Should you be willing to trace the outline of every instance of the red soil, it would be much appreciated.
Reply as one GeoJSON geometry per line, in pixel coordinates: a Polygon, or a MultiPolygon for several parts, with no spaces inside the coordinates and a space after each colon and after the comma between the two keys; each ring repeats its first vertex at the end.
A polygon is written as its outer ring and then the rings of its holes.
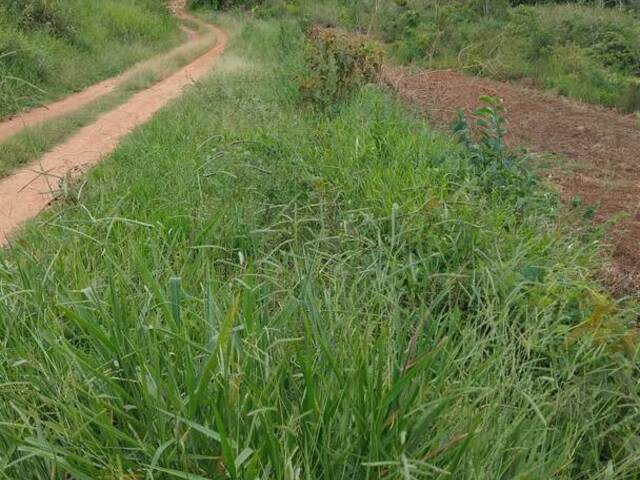
{"type": "Polygon", "coordinates": [[[560,165],[552,169],[550,178],[566,200],[579,196],[586,205],[597,205],[596,220],[603,221],[623,216],[608,232],[606,239],[611,245],[613,260],[604,275],[605,279],[614,290],[622,292],[638,292],[640,288],[640,140],[640,119],[633,115],[624,115],[612,110],[583,104],[519,85],[468,76],[452,71],[411,71],[407,69],[388,68],[382,78],[406,101],[416,105],[438,125],[448,125],[459,108],[470,111],[478,107],[478,98],[481,94],[501,97],[507,110],[508,142],[512,145],[526,145],[534,152],[559,154],[560,165]]]}

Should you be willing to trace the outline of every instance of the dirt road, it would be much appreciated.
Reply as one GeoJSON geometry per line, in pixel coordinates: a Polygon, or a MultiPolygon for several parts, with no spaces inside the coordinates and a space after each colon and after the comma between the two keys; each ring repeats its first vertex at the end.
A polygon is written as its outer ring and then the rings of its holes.
{"type": "Polygon", "coordinates": [[[187,38],[187,42],[160,56],[141,62],[119,75],[105,80],[91,86],[77,93],[68,96],[51,104],[30,110],[26,112],[17,114],[0,122],[0,143],[23,129],[66,114],[76,110],[113,91],[118,87],[141,72],[145,71],[153,65],[168,60],[173,57],[186,53],[202,38],[202,33],[185,27],[181,27],[187,38]]]}
{"type": "Polygon", "coordinates": [[[96,164],[116,147],[120,140],[135,128],[150,119],[154,114],[171,100],[179,96],[184,89],[209,72],[226,46],[227,38],[225,32],[213,26],[206,24],[184,12],[184,2],[178,1],[172,4],[178,15],[198,24],[214,33],[217,39],[216,45],[194,61],[153,86],[134,95],[130,100],[113,110],[102,115],[92,124],[81,129],[66,141],[45,154],[39,161],[17,171],[0,181],[0,244],[4,244],[12,233],[26,220],[38,214],[53,198],[61,178],[74,169],[87,167],[96,164]]]}
{"type": "Polygon", "coordinates": [[[479,95],[489,95],[501,97],[507,110],[507,141],[512,145],[527,145],[533,152],[559,154],[550,178],[566,200],[580,197],[584,205],[597,206],[596,221],[606,221],[620,217],[620,221],[611,228],[605,240],[612,245],[613,261],[603,276],[611,288],[622,293],[640,291],[640,189],[640,118],[634,115],[623,115],[612,110],[583,104],[552,94],[514,84],[467,76],[453,71],[414,71],[398,68],[390,68],[385,71],[384,80],[406,101],[416,105],[437,124],[448,127],[457,109],[462,108],[469,112],[477,107],[479,95]]]}

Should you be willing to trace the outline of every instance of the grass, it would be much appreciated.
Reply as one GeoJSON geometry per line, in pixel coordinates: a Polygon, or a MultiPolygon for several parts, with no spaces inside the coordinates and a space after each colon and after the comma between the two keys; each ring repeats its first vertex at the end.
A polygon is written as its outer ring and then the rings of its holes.
{"type": "Polygon", "coordinates": [[[215,73],[136,132],[77,189],[71,189],[49,211],[33,221],[0,254],[0,422],[0,474],[6,478],[156,478],[400,479],[421,478],[638,478],[640,444],[637,351],[617,352],[618,335],[578,335],[596,321],[608,330],[637,316],[635,304],[606,299],[590,276],[597,263],[596,237],[563,233],[555,196],[540,185],[510,177],[506,183],[477,169],[468,150],[423,123],[385,91],[368,86],[326,112],[300,106],[295,80],[302,58],[301,31],[289,21],[223,18],[232,44],[215,73]]]}
{"type": "Polygon", "coordinates": [[[62,142],[80,128],[91,123],[100,115],[124,103],[137,92],[147,88],[165,78],[203,53],[211,47],[214,41],[212,34],[206,34],[203,38],[192,45],[188,45],[169,55],[146,63],[112,92],[71,113],[25,129],[0,144],[0,177],[6,176],[19,166],[25,165],[39,158],[54,146],[62,142]]]}
{"type": "Polygon", "coordinates": [[[151,0],[9,0],[0,6],[0,78],[5,79],[0,85],[0,97],[5,100],[0,105],[0,118],[53,100],[101,80],[115,75],[136,62],[176,45],[181,38],[177,23],[166,10],[162,2],[151,0]]]}

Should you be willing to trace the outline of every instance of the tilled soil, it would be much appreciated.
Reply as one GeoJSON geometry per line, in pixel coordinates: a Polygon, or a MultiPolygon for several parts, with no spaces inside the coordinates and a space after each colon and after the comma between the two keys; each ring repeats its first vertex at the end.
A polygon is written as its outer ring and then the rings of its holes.
{"type": "Polygon", "coordinates": [[[560,161],[551,169],[550,178],[566,200],[579,197],[585,205],[597,206],[596,221],[604,221],[621,218],[608,231],[606,241],[611,244],[612,262],[603,274],[604,279],[616,293],[638,293],[640,288],[640,118],[635,115],[624,115],[612,110],[583,104],[564,98],[520,85],[473,77],[449,70],[424,71],[392,67],[384,70],[383,78],[405,101],[418,106],[437,126],[449,125],[458,109],[470,112],[479,106],[480,95],[490,95],[502,98],[505,106],[508,132],[507,141],[511,146],[526,145],[532,152],[557,154],[560,161]]]}

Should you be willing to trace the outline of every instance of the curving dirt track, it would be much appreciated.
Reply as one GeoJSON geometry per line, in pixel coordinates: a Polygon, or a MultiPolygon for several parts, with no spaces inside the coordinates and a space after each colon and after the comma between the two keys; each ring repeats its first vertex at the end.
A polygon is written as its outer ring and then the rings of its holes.
{"type": "Polygon", "coordinates": [[[214,47],[183,68],[153,86],[134,95],[130,100],[111,111],[102,115],[92,124],[81,129],[66,141],[45,154],[39,161],[21,169],[0,181],[0,244],[5,244],[11,234],[26,220],[36,215],[49,204],[58,188],[59,181],[71,171],[84,168],[98,163],[100,159],[115,149],[120,140],[136,127],[149,120],[154,114],[171,100],[181,95],[183,89],[192,84],[209,72],[226,46],[227,37],[224,31],[187,14],[184,10],[184,1],[174,1],[172,6],[177,15],[198,24],[216,34],[217,43],[214,47]]]}
{"type": "Polygon", "coordinates": [[[609,230],[606,241],[612,245],[613,261],[602,276],[614,293],[640,293],[640,118],[600,107],[588,105],[515,84],[468,76],[451,70],[419,71],[400,68],[387,68],[384,73],[384,81],[394,89],[402,99],[417,106],[436,124],[448,127],[457,109],[461,108],[469,112],[478,107],[478,98],[481,94],[501,97],[507,110],[507,141],[513,145],[526,145],[534,152],[559,154],[559,163],[551,168],[550,179],[566,200],[579,196],[585,204],[597,206],[596,220],[604,222],[621,217],[609,230]]]}
{"type": "Polygon", "coordinates": [[[166,53],[139,63],[117,76],[104,80],[76,93],[48,105],[32,109],[28,111],[14,115],[7,119],[0,121],[0,143],[25,128],[30,127],[59,116],[72,112],[113,91],[122,84],[155,63],[159,62],[188,51],[203,35],[199,32],[195,31],[183,26],[181,28],[187,36],[187,42],[166,53]]]}

